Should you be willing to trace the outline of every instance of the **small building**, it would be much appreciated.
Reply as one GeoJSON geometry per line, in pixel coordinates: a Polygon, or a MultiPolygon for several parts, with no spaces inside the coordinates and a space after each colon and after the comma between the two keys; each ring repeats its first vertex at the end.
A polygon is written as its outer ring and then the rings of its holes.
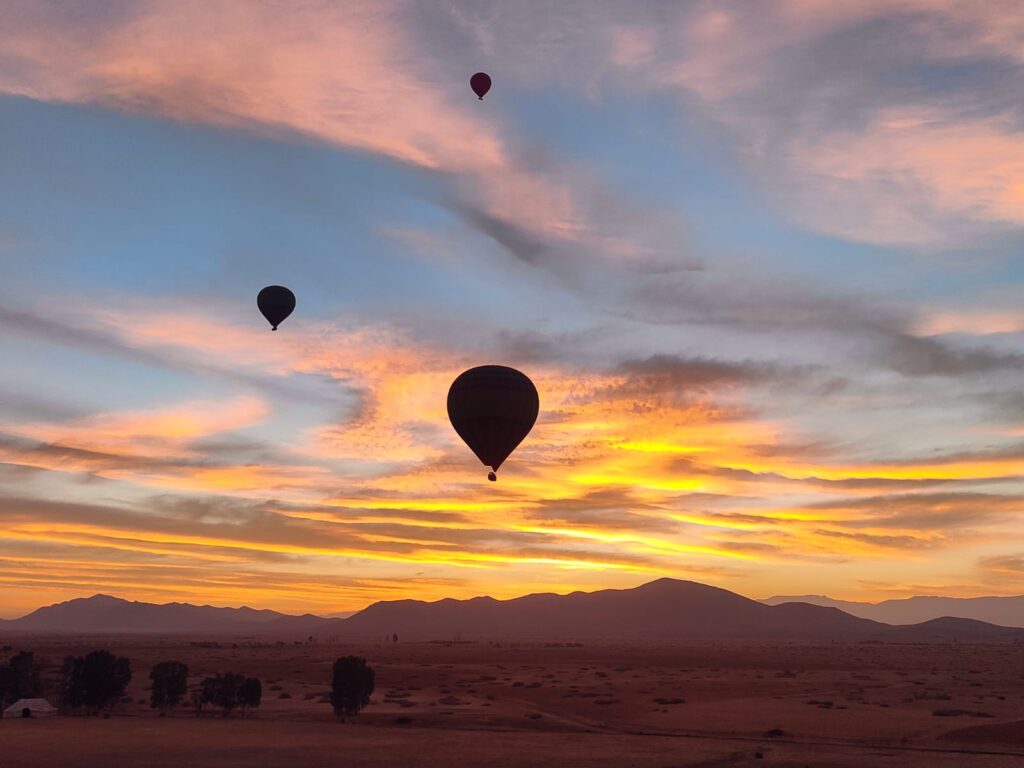
{"type": "Polygon", "coordinates": [[[18,700],[12,705],[3,711],[3,718],[42,718],[55,716],[59,711],[43,698],[25,698],[18,700]]]}

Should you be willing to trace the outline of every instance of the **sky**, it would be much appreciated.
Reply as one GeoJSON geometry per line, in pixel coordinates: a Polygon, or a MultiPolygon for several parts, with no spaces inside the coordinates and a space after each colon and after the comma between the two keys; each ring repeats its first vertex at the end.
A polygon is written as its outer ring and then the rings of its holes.
{"type": "Polygon", "coordinates": [[[41,605],[100,592],[137,600],[242,605],[324,613],[354,610],[380,599],[463,597],[628,587],[668,575],[758,596],[813,593],[869,601],[918,594],[1024,594],[1024,9],[1017,0],[546,1],[0,0],[0,617],[16,617],[41,605]],[[446,389],[462,369],[491,362],[525,371],[540,390],[541,417],[494,483],[447,423],[446,389]],[[287,284],[299,298],[295,313],[273,334],[254,304],[266,284],[287,284]],[[495,84],[482,102],[469,91],[469,76],[483,69],[495,84]]]}

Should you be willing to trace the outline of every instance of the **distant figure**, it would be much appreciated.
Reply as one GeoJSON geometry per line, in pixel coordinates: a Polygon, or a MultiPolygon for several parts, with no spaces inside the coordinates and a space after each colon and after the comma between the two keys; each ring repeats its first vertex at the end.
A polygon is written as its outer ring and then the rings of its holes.
{"type": "Polygon", "coordinates": [[[477,72],[471,77],[470,82],[471,88],[478,97],[479,100],[483,100],[483,98],[491,88],[491,78],[487,73],[481,72],[477,72]]]}
{"type": "Polygon", "coordinates": [[[296,304],[296,298],[292,291],[283,286],[271,285],[262,289],[257,296],[257,304],[260,311],[271,325],[274,332],[278,329],[278,325],[282,322],[294,311],[296,304]]]}
{"type": "Polygon", "coordinates": [[[399,634],[395,633],[393,635],[393,643],[397,644],[398,642],[398,635],[399,634]]]}
{"type": "Polygon", "coordinates": [[[30,707],[24,707],[21,712],[21,718],[31,718],[32,713],[30,707]]]}

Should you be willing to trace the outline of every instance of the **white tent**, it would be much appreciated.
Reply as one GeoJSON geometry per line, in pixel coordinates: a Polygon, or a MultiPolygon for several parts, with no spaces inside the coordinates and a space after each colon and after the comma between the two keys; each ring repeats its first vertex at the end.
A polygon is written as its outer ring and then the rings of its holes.
{"type": "Polygon", "coordinates": [[[16,718],[25,717],[27,711],[29,717],[37,718],[44,717],[50,717],[57,714],[57,709],[50,705],[45,699],[37,698],[28,699],[26,698],[17,701],[3,712],[3,718],[16,718]]]}

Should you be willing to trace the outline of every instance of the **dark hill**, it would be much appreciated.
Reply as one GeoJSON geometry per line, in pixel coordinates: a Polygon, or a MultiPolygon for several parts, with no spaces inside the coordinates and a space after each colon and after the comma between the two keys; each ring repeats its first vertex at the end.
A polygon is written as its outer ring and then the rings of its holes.
{"type": "Polygon", "coordinates": [[[632,589],[577,592],[568,595],[538,594],[502,601],[487,597],[462,600],[447,599],[431,603],[408,600],[376,603],[345,621],[344,632],[374,635],[393,632],[419,638],[448,639],[458,635],[464,638],[559,638],[592,637],[722,639],[854,639],[882,630],[884,625],[850,616],[836,609],[800,604],[772,607],[719,588],[692,582],[665,578],[632,589]]]}
{"type": "Polygon", "coordinates": [[[4,623],[0,628],[27,631],[103,633],[196,633],[259,632],[263,626],[275,621],[292,617],[270,610],[256,610],[248,607],[234,608],[221,608],[180,603],[157,604],[129,601],[106,595],[99,594],[89,598],[80,598],[41,608],[19,619],[4,623]]]}
{"type": "Polygon", "coordinates": [[[1003,627],[976,620],[953,617],[943,617],[916,624],[892,627],[886,630],[883,636],[886,640],[902,642],[939,643],[961,642],[966,643],[998,643],[1024,639],[1024,629],[1012,627],[1003,627]]]}
{"type": "Polygon", "coordinates": [[[786,602],[799,602],[837,608],[852,615],[894,625],[909,625],[944,617],[953,617],[977,620],[1005,627],[1024,627],[1024,596],[995,596],[964,598],[955,598],[936,596],[916,596],[907,598],[891,599],[876,603],[837,600],[821,595],[777,596],[760,601],[770,605],[776,605],[786,602]]]}

